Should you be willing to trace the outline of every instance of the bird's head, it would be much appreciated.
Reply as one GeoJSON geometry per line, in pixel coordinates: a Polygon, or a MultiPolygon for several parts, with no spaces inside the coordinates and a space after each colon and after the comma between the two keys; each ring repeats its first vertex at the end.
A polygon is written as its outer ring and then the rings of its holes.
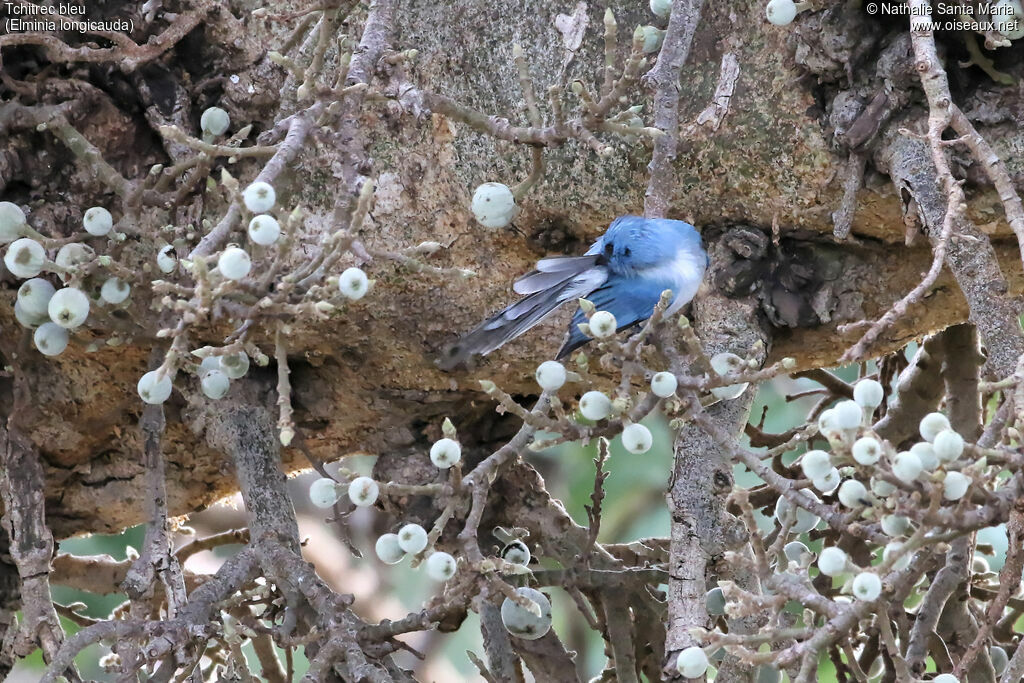
{"type": "Polygon", "coordinates": [[[592,247],[591,253],[598,254],[601,262],[607,264],[610,270],[619,274],[628,275],[668,263],[675,259],[680,248],[703,253],[700,236],[693,226],[682,221],[667,219],[650,219],[637,216],[622,216],[614,221],[605,233],[592,247]]]}

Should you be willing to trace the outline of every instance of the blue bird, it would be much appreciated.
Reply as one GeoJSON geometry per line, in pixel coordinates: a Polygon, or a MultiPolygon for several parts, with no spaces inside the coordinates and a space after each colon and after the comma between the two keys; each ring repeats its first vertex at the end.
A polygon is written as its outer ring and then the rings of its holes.
{"type": "MultiPolygon", "coordinates": [[[[695,296],[709,262],[699,234],[692,225],[679,220],[645,218],[628,215],[617,218],[583,256],[549,257],[538,261],[535,269],[514,282],[513,290],[524,297],[489,318],[449,347],[442,365],[449,368],[464,362],[472,355],[489,353],[529,330],[566,302],[587,298],[598,309],[615,315],[619,332],[650,317],[664,290],[672,290],[674,297],[666,313],[672,315],[695,296]]],[[[578,328],[587,318],[578,308],[570,324],[569,336],[556,357],[561,359],[591,339],[578,328]]]]}

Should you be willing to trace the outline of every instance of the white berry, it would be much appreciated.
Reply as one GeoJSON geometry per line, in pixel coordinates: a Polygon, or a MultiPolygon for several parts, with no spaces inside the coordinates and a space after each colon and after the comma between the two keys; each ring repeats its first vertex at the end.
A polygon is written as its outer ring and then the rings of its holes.
{"type": "Polygon", "coordinates": [[[707,613],[711,615],[725,615],[726,601],[724,596],[724,592],[721,587],[715,587],[707,592],[705,598],[705,604],[707,613]]]}
{"type": "Polygon", "coordinates": [[[309,494],[309,498],[313,505],[319,508],[328,508],[335,504],[339,498],[339,494],[337,488],[337,482],[330,478],[324,477],[316,480],[310,485],[309,494]]]}
{"type": "Polygon", "coordinates": [[[674,395],[678,385],[677,377],[672,372],[658,372],[652,377],[651,384],[651,389],[654,394],[660,398],[666,398],[674,395]]]}
{"type": "Polygon", "coordinates": [[[25,215],[21,208],[12,202],[2,201],[0,204],[0,243],[8,243],[17,239],[22,235],[27,223],[25,215]]]}
{"type": "Polygon", "coordinates": [[[605,394],[599,391],[593,390],[583,394],[579,402],[579,410],[583,417],[592,421],[597,421],[607,418],[611,411],[611,401],[605,394]]]}
{"type": "Polygon", "coordinates": [[[197,374],[201,377],[214,369],[219,370],[221,369],[220,356],[211,355],[203,358],[200,364],[199,369],[197,374]]]}
{"type": "Polygon", "coordinates": [[[991,12],[991,17],[994,23],[995,30],[1010,40],[1017,40],[1024,37],[1024,10],[1019,0],[999,0],[991,12]]]}
{"type": "Polygon", "coordinates": [[[955,501],[961,499],[966,493],[971,483],[971,479],[960,472],[953,471],[947,473],[943,481],[943,498],[950,501],[955,501]]]}
{"type": "Polygon", "coordinates": [[[159,371],[155,370],[145,373],[139,380],[137,386],[138,393],[144,402],[157,405],[165,402],[170,396],[172,389],[172,380],[168,372],[159,378],[159,371]]]}
{"type": "Polygon", "coordinates": [[[348,496],[353,504],[360,507],[367,507],[373,505],[379,497],[379,486],[376,481],[369,477],[361,476],[352,480],[348,488],[348,496]]]}
{"type": "Polygon", "coordinates": [[[653,438],[651,432],[646,426],[639,424],[632,424],[625,427],[622,433],[622,443],[628,452],[635,454],[639,454],[646,453],[651,447],[653,443],[653,438]]]}
{"type": "Polygon", "coordinates": [[[880,524],[883,533],[891,537],[896,537],[903,536],[910,529],[910,521],[907,517],[891,514],[882,517],[880,524]]]}
{"type": "Polygon", "coordinates": [[[848,559],[846,553],[839,548],[830,546],[823,549],[817,560],[817,564],[820,572],[828,576],[836,576],[845,572],[847,567],[848,559]]]}
{"type": "Polygon", "coordinates": [[[84,323],[88,316],[90,308],[89,298],[79,289],[68,287],[55,292],[48,302],[48,313],[52,321],[68,329],[73,329],[84,323]]]}
{"type": "Polygon", "coordinates": [[[803,543],[799,541],[792,541],[785,544],[784,549],[783,547],[784,554],[788,560],[798,562],[806,554],[810,552],[808,547],[803,543]]]}
{"type": "Polygon", "coordinates": [[[702,648],[695,646],[691,646],[682,650],[677,657],[676,664],[677,671],[685,678],[697,678],[703,676],[706,672],[709,665],[709,661],[702,648]]]}
{"type": "MultiPolygon", "coordinates": [[[[720,376],[724,376],[741,371],[745,366],[745,362],[738,355],[727,352],[723,352],[714,355],[710,360],[711,368],[720,376]]],[[[710,390],[715,397],[721,400],[731,400],[741,396],[748,387],[748,383],[741,383],[722,387],[715,387],[710,390]]]]}
{"type": "Polygon", "coordinates": [[[832,467],[826,474],[818,478],[812,480],[812,485],[818,490],[824,493],[830,492],[837,488],[840,484],[841,478],[838,468],[832,467]]]}
{"type": "MultiPolygon", "coordinates": [[[[790,528],[790,532],[798,534],[805,533],[816,527],[820,520],[818,516],[802,507],[795,506],[796,512],[795,522],[790,528]]],[[[794,507],[794,504],[784,497],[780,495],[776,502],[775,511],[775,516],[781,525],[794,507]]],[[[820,502],[816,496],[808,491],[804,494],[814,500],[820,502]]]]}
{"type": "Polygon", "coordinates": [[[349,299],[356,300],[360,299],[367,293],[369,286],[369,281],[364,271],[356,267],[350,267],[343,272],[339,277],[338,282],[339,289],[342,295],[349,299]]]}
{"type": "Polygon", "coordinates": [[[440,469],[448,469],[461,461],[461,446],[457,441],[446,437],[437,441],[431,446],[430,453],[430,458],[433,464],[440,469]]]}
{"type": "Polygon", "coordinates": [[[870,504],[866,487],[859,481],[854,479],[848,479],[840,485],[838,493],[838,498],[843,505],[850,508],[858,508],[870,504]]]}
{"type": "Polygon", "coordinates": [[[549,360],[541,363],[536,369],[535,376],[539,386],[546,391],[556,391],[563,386],[566,380],[566,372],[565,368],[560,362],[549,360]]]}
{"type": "Polygon", "coordinates": [[[951,674],[943,673],[945,674],[940,674],[933,678],[931,683],[960,683],[959,679],[951,674]]]}
{"type": "Polygon", "coordinates": [[[33,340],[36,347],[42,354],[49,356],[56,356],[63,352],[67,347],[69,340],[69,334],[66,329],[52,322],[45,322],[34,331],[33,340]]]}
{"type": "Polygon", "coordinates": [[[909,565],[912,558],[912,552],[903,552],[903,542],[894,541],[887,544],[883,549],[883,561],[886,562],[898,555],[899,559],[895,560],[892,565],[893,569],[900,570],[904,569],[909,565]]]}
{"type": "Polygon", "coordinates": [[[219,107],[209,107],[201,114],[200,125],[204,133],[208,133],[214,136],[219,136],[226,132],[230,124],[230,118],[228,113],[223,109],[219,107]]]}
{"type": "Polygon", "coordinates": [[[411,523],[403,526],[398,533],[399,544],[403,551],[412,554],[420,553],[427,546],[428,538],[427,533],[420,524],[411,523]]]}
{"type": "Polygon", "coordinates": [[[934,412],[924,416],[920,422],[919,429],[922,438],[929,442],[933,441],[940,432],[950,428],[950,424],[947,418],[941,413],[934,412]]]}
{"type": "Polygon", "coordinates": [[[881,444],[874,437],[866,436],[857,440],[853,445],[851,449],[852,456],[856,462],[862,465],[873,465],[879,461],[883,451],[881,444]]]}
{"type": "Polygon", "coordinates": [[[662,18],[668,17],[672,6],[672,0],[650,0],[649,6],[653,14],[662,18]]]}
{"type": "Polygon", "coordinates": [[[103,300],[110,304],[119,304],[125,301],[130,294],[131,289],[129,285],[117,277],[110,277],[103,284],[100,291],[100,295],[103,300]]]}
{"type": "Polygon", "coordinates": [[[989,648],[989,653],[996,676],[1000,676],[1006,669],[1009,661],[1008,655],[1005,649],[998,645],[994,645],[989,648]]]}
{"type": "Polygon", "coordinates": [[[865,601],[872,601],[878,598],[881,593],[882,584],[880,579],[874,572],[862,572],[855,577],[852,583],[852,593],[857,599],[865,601]]]}
{"type": "Polygon", "coordinates": [[[818,424],[819,432],[824,435],[827,435],[831,432],[837,432],[839,429],[835,419],[835,410],[830,408],[825,410],[819,415],[818,424]]]}
{"type": "Polygon", "coordinates": [[[89,262],[95,257],[95,251],[86,244],[73,242],[63,245],[58,251],[55,258],[55,263],[62,268],[69,269],[89,262]]]}
{"type": "Polygon", "coordinates": [[[472,198],[471,209],[478,222],[486,228],[502,228],[508,225],[516,214],[517,210],[515,199],[511,190],[504,184],[493,182],[488,182],[477,187],[472,198]]]}
{"type": "Polygon", "coordinates": [[[838,402],[833,409],[835,423],[838,428],[844,430],[855,430],[860,426],[863,418],[863,411],[861,407],[857,402],[850,400],[846,400],[838,402]]]}
{"type": "Polygon", "coordinates": [[[32,278],[40,273],[46,261],[44,247],[38,242],[29,238],[21,238],[16,240],[9,246],[4,258],[4,263],[13,276],[20,278],[32,278]]]}
{"type": "Polygon", "coordinates": [[[161,248],[158,253],[156,261],[159,269],[164,273],[171,273],[177,268],[177,259],[173,245],[168,244],[161,248]]]}
{"type": "Polygon", "coordinates": [[[905,451],[897,454],[894,459],[892,466],[893,475],[901,481],[908,484],[914,481],[923,472],[923,467],[920,458],[915,454],[909,451],[905,451]]]}
{"type": "Polygon", "coordinates": [[[505,598],[500,611],[503,624],[511,635],[527,640],[534,640],[540,638],[550,630],[551,624],[551,607],[549,599],[539,591],[528,587],[517,588],[515,592],[536,604],[539,614],[529,610],[509,598],[505,598]]]}
{"type": "Polygon", "coordinates": [[[607,311],[598,311],[593,314],[588,322],[591,333],[596,338],[601,339],[610,337],[615,334],[617,327],[617,322],[614,315],[607,311]]]}
{"type": "Polygon", "coordinates": [[[514,540],[506,545],[501,551],[500,556],[506,561],[510,563],[525,566],[529,564],[531,559],[531,553],[527,545],[520,540],[514,540]]]}
{"type": "Polygon", "coordinates": [[[884,389],[880,382],[873,379],[862,379],[855,384],[853,393],[854,397],[854,401],[864,408],[873,409],[880,405],[884,399],[884,389]]]}
{"type": "Polygon", "coordinates": [[[883,498],[888,496],[897,490],[893,484],[880,478],[872,478],[871,483],[871,489],[874,494],[883,498]]]}
{"type": "Polygon", "coordinates": [[[222,276],[231,280],[240,280],[246,277],[249,273],[251,269],[251,260],[247,252],[238,247],[228,247],[221,254],[218,260],[218,268],[222,276]]]}
{"type": "Polygon", "coordinates": [[[226,374],[222,371],[217,369],[211,369],[202,376],[201,383],[201,388],[205,396],[214,400],[218,400],[224,397],[228,392],[230,388],[230,380],[226,374]]]}
{"type": "Polygon", "coordinates": [[[273,216],[266,214],[260,214],[252,218],[248,226],[248,234],[250,239],[255,243],[260,245],[267,246],[276,242],[280,235],[280,227],[279,223],[273,216]]]}
{"type": "Polygon", "coordinates": [[[247,209],[253,213],[258,214],[264,213],[270,210],[274,205],[276,201],[276,194],[274,188],[268,183],[261,181],[250,184],[243,192],[243,201],[247,209]]]}
{"type": "Polygon", "coordinates": [[[642,50],[644,54],[650,54],[658,51],[661,47],[664,39],[665,31],[654,26],[641,26],[643,41],[642,50]]]}
{"type": "Polygon", "coordinates": [[[395,564],[401,561],[405,555],[405,551],[401,548],[398,535],[393,533],[387,533],[380,536],[375,543],[375,551],[379,559],[386,564],[395,564]]]}
{"type": "Polygon", "coordinates": [[[35,316],[47,316],[49,300],[55,292],[54,286],[46,280],[41,278],[33,278],[22,283],[17,292],[17,302],[20,303],[25,312],[35,316]]]}
{"type": "Polygon", "coordinates": [[[219,357],[219,364],[222,371],[231,379],[238,379],[244,376],[247,372],[250,366],[250,361],[246,351],[240,351],[233,354],[224,354],[219,357]]]}
{"type": "Polygon", "coordinates": [[[830,456],[827,452],[820,450],[812,450],[805,453],[801,458],[800,463],[802,471],[805,477],[812,480],[826,476],[833,468],[830,456]]]}
{"type": "Polygon", "coordinates": [[[445,552],[434,552],[425,560],[425,571],[430,579],[440,582],[447,581],[455,575],[457,567],[456,559],[451,555],[445,552]]]}
{"type": "Polygon", "coordinates": [[[97,206],[98,207],[92,207],[86,211],[83,217],[83,228],[90,234],[96,236],[103,236],[108,234],[113,226],[113,221],[112,216],[106,208],[97,206]]]}
{"type": "Polygon", "coordinates": [[[931,443],[921,442],[913,445],[910,449],[910,452],[918,456],[924,471],[934,471],[938,466],[939,460],[931,443]]]}
{"type": "Polygon", "coordinates": [[[48,321],[49,321],[48,314],[40,315],[35,314],[28,311],[22,306],[21,302],[16,300],[14,304],[14,315],[18,323],[27,328],[34,328],[48,321]]]}
{"type": "Polygon", "coordinates": [[[934,440],[933,446],[936,457],[943,462],[950,462],[954,461],[960,457],[964,450],[964,439],[960,434],[950,428],[939,432],[936,436],[934,440]]]}
{"type": "Polygon", "coordinates": [[[797,9],[794,0],[770,0],[766,7],[766,17],[769,22],[775,25],[782,26],[790,24],[795,18],[797,14],[797,9]]]}

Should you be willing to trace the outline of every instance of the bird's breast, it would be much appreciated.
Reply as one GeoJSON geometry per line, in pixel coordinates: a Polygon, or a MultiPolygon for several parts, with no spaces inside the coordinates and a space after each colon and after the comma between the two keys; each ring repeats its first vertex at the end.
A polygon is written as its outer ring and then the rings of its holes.
{"type": "Polygon", "coordinates": [[[674,294],[672,303],[665,313],[671,316],[692,299],[697,292],[703,279],[707,264],[706,256],[702,253],[693,253],[681,249],[676,252],[673,258],[659,265],[638,271],[637,275],[646,280],[657,283],[664,289],[671,289],[674,294]]]}

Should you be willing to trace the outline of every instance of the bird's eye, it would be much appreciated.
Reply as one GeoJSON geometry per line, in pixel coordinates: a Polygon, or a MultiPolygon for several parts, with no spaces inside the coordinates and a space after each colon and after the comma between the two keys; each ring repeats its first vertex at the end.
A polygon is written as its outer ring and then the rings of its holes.
{"type": "Polygon", "coordinates": [[[612,243],[608,243],[605,247],[604,252],[606,256],[611,257],[613,254],[614,249],[614,245],[612,243]]]}
{"type": "Polygon", "coordinates": [[[629,247],[626,247],[623,252],[624,256],[628,257],[631,255],[631,251],[629,247]]]}

